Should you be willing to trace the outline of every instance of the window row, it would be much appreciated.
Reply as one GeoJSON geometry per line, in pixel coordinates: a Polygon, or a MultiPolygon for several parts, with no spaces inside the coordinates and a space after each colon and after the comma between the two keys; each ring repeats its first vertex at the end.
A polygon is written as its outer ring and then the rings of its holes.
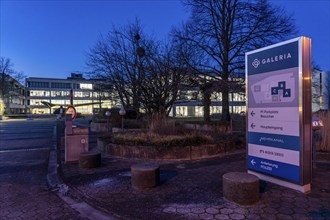
{"type": "MultiPolygon", "coordinates": [[[[197,91],[181,91],[179,96],[179,100],[202,100],[203,98],[203,96],[201,92],[197,91]]],[[[229,101],[245,101],[246,99],[244,94],[233,93],[229,93],[229,101]]],[[[214,92],[214,93],[211,94],[211,100],[214,101],[221,101],[222,99],[222,95],[223,94],[214,92]]]]}
{"type": "Polygon", "coordinates": [[[28,82],[28,87],[31,88],[52,88],[73,89],[85,89],[92,90],[93,88],[93,84],[87,83],[73,83],[55,82],[45,82],[32,81],[28,82]]]}
{"type": "MultiPolygon", "coordinates": [[[[36,90],[30,90],[29,95],[29,96],[34,97],[70,97],[70,91],[54,91],[36,90]]],[[[74,97],[97,97],[95,98],[102,97],[109,97],[109,93],[88,92],[76,91],[73,92],[74,97]]]]}
{"type": "MultiPolygon", "coordinates": [[[[175,114],[178,117],[188,117],[186,116],[193,117],[203,117],[204,111],[204,107],[202,106],[176,106],[175,109],[171,115],[175,114]]],[[[230,109],[230,113],[238,114],[243,111],[246,111],[246,106],[230,106],[229,111],[230,109]]],[[[222,107],[220,106],[211,106],[210,109],[210,114],[221,114],[222,112],[222,107]]]]}

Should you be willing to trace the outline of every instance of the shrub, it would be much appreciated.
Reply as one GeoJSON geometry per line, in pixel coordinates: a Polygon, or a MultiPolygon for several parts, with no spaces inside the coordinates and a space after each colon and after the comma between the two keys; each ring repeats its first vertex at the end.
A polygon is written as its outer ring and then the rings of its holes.
{"type": "Polygon", "coordinates": [[[124,128],[129,129],[141,129],[146,128],[146,122],[144,120],[140,119],[124,119],[124,128]]]}
{"type": "Polygon", "coordinates": [[[169,120],[165,115],[156,113],[149,118],[148,127],[149,131],[156,134],[165,135],[169,135],[174,134],[175,130],[175,123],[173,120],[169,120]]]}
{"type": "Polygon", "coordinates": [[[121,126],[121,116],[119,114],[119,108],[116,108],[114,107],[110,109],[100,109],[100,111],[94,115],[93,121],[99,123],[107,123],[108,118],[109,119],[112,126],[117,127],[121,126]],[[110,111],[111,114],[109,118],[105,115],[106,111],[110,111]]]}
{"type": "Polygon", "coordinates": [[[316,145],[316,150],[318,150],[330,152],[330,115],[329,111],[327,112],[320,112],[318,115],[318,116],[323,122],[323,127],[317,132],[319,132],[321,136],[321,140],[316,145]]]}
{"type": "Polygon", "coordinates": [[[179,135],[181,136],[175,135],[161,135],[153,133],[136,133],[130,132],[132,133],[123,133],[114,135],[113,139],[114,143],[122,145],[129,145],[156,146],[161,146],[165,147],[174,146],[191,146],[203,144],[208,144],[213,142],[213,140],[210,136],[204,135],[193,134],[179,135]]]}

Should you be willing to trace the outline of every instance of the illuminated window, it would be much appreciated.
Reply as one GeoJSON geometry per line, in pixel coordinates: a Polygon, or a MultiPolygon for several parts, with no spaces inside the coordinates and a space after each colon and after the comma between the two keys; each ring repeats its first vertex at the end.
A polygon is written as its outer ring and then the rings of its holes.
{"type": "Polygon", "coordinates": [[[30,90],[30,96],[36,96],[47,97],[51,94],[50,93],[49,91],[39,90],[30,90]]]}
{"type": "Polygon", "coordinates": [[[70,95],[70,91],[51,91],[51,96],[54,97],[69,97],[70,95]]]}
{"type": "Polygon", "coordinates": [[[41,106],[45,105],[40,102],[43,101],[49,102],[49,100],[41,99],[31,99],[30,101],[30,105],[36,105],[41,106]]]}
{"type": "Polygon", "coordinates": [[[80,85],[80,89],[88,89],[92,90],[93,88],[92,84],[87,84],[81,83],[80,85]]]}
{"type": "Polygon", "coordinates": [[[187,107],[185,106],[177,106],[176,109],[176,115],[179,117],[184,117],[188,115],[187,107]]]}
{"type": "Polygon", "coordinates": [[[204,107],[202,106],[195,106],[195,116],[199,117],[203,116],[204,112],[204,107]]]}

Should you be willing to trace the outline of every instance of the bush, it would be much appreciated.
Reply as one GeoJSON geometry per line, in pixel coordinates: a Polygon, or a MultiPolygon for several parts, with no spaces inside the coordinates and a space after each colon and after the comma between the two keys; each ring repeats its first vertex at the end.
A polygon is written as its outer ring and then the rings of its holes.
{"type": "Polygon", "coordinates": [[[213,142],[213,139],[209,136],[203,135],[203,136],[196,134],[188,134],[180,136],[176,135],[161,135],[153,133],[140,133],[132,132],[130,133],[123,133],[114,135],[113,140],[115,144],[123,145],[138,146],[161,146],[165,147],[174,146],[193,146],[203,144],[208,144],[213,142]]]}
{"type": "Polygon", "coordinates": [[[145,121],[141,119],[124,119],[124,128],[129,129],[142,129],[146,128],[146,121],[145,121]]]}
{"type": "Polygon", "coordinates": [[[323,121],[323,127],[318,131],[321,137],[318,143],[316,143],[316,150],[330,152],[330,115],[329,111],[327,112],[321,112],[316,116],[323,121]]]}

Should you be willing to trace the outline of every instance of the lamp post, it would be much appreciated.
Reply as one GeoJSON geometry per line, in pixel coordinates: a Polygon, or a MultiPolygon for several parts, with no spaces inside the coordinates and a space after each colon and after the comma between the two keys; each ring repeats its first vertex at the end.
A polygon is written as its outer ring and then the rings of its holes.
{"type": "Polygon", "coordinates": [[[316,139],[319,139],[316,132],[321,129],[324,125],[323,126],[323,122],[320,118],[314,117],[312,119],[312,164],[313,168],[316,168],[316,139]]]}
{"type": "Polygon", "coordinates": [[[124,115],[126,114],[126,110],[125,110],[123,105],[122,105],[119,111],[119,113],[122,117],[122,132],[124,129],[124,115]]]}
{"type": "Polygon", "coordinates": [[[109,121],[111,114],[111,113],[108,109],[105,113],[105,115],[107,118],[107,128],[109,134],[110,131],[109,121]]]}

